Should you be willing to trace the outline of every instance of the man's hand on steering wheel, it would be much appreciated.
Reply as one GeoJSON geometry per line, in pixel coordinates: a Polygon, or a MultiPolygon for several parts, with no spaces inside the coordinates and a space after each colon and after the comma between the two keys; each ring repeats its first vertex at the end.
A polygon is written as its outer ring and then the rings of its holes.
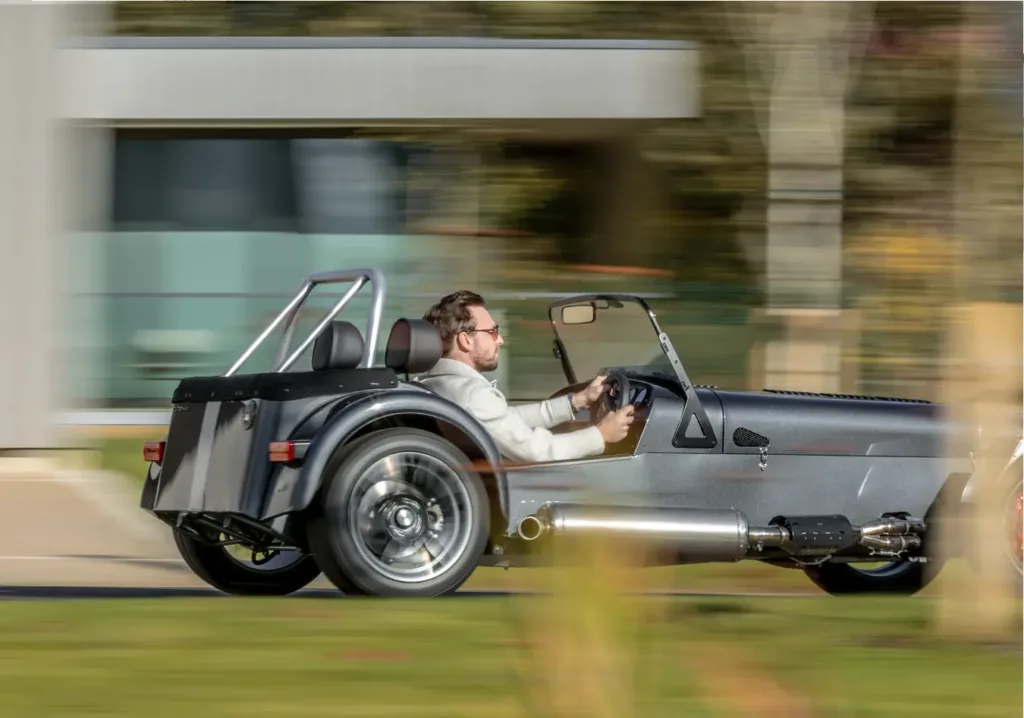
{"type": "Polygon", "coordinates": [[[604,383],[606,377],[599,375],[584,389],[571,396],[574,408],[579,411],[585,408],[590,408],[601,399],[608,387],[604,383]]]}
{"type": "Polygon", "coordinates": [[[606,444],[618,443],[627,437],[630,427],[634,420],[634,406],[626,405],[615,411],[608,409],[597,425],[606,444]]]}

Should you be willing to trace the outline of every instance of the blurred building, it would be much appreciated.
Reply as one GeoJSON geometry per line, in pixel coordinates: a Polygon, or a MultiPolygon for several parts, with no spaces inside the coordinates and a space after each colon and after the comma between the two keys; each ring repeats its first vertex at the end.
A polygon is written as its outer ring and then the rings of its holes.
{"type": "MultiPolygon", "coordinates": [[[[630,211],[632,139],[645,123],[700,115],[698,49],[686,41],[508,40],[475,38],[147,37],[88,36],[68,25],[59,5],[16,4],[0,6],[3,66],[24,68],[0,73],[6,121],[0,144],[17,162],[5,162],[3,196],[15,220],[0,224],[0,242],[7,256],[4,283],[8,371],[3,375],[0,447],[45,446],[58,441],[48,417],[68,406],[162,405],[178,376],[223,371],[287,299],[307,272],[335,267],[377,265],[389,272],[393,301],[386,322],[403,312],[421,313],[430,297],[453,284],[485,285],[486,243],[459,240],[480,232],[476,174],[494,147],[516,147],[516,151],[569,152],[600,158],[607,181],[590,182],[591,203],[604,213],[597,225],[620,226],[630,211]]],[[[269,361],[269,353],[253,357],[250,371],[269,361]]]]}

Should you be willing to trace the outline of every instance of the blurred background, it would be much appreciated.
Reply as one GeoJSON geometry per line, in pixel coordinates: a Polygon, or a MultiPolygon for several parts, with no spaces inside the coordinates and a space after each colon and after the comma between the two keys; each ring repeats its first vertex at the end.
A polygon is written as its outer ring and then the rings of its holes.
{"type": "MultiPolygon", "coordinates": [[[[777,388],[939,400],[1002,434],[1021,427],[1023,10],[1020,2],[41,2],[9,0],[0,4],[0,525],[0,597],[113,597],[110,602],[7,602],[0,614],[0,716],[181,714],[514,715],[861,716],[895,712],[955,717],[1020,715],[1020,603],[1005,597],[1006,580],[945,569],[949,602],[857,597],[816,601],[762,595],[816,592],[802,573],[749,564],[688,567],[662,576],[666,585],[711,596],[623,605],[617,592],[662,580],[622,578],[608,552],[593,558],[600,571],[554,575],[561,608],[482,600],[389,606],[369,602],[131,601],[125,597],[189,595],[199,582],[140,516],[141,439],[163,437],[170,394],[182,376],[223,373],[315,270],[376,266],[388,277],[385,331],[397,316],[418,317],[443,294],[461,287],[483,293],[505,336],[498,384],[513,401],[545,398],[566,383],[552,351],[547,304],[569,292],[624,291],[647,297],[695,383],[738,389],[777,388]],[[7,461],[83,445],[95,448],[103,475],[7,461]],[[951,646],[949,636],[982,638],[951,646]]],[[[529,582],[490,567],[475,573],[469,587],[492,596],[529,582]]],[[[318,289],[299,326],[308,330],[343,288],[318,289]]],[[[980,511],[974,536],[983,545],[1008,538],[980,511]]],[[[276,347],[268,341],[242,371],[268,369],[276,347]]],[[[364,292],[341,315],[362,326],[369,304],[364,292]]],[[[596,364],[615,338],[583,333],[596,364]]],[[[637,363],[658,353],[654,334],[636,339],[637,363]]]]}
{"type": "MultiPolygon", "coordinates": [[[[162,409],[178,377],[225,370],[313,270],[374,265],[389,278],[388,322],[398,315],[419,316],[441,293],[463,286],[482,292],[499,315],[508,340],[500,378],[512,398],[544,397],[563,383],[551,351],[546,302],[567,292],[613,289],[648,294],[696,382],[736,388],[772,387],[937,398],[950,307],[974,298],[1019,304],[1021,295],[1021,11],[1017,3],[457,2],[120,2],[5,4],[6,183],[3,240],[9,258],[4,285],[9,347],[2,443],[10,447],[58,444],[49,416],[76,424],[96,419],[82,410],[162,409]]],[[[246,367],[256,371],[270,362],[270,345],[246,367]]],[[[366,300],[345,312],[361,323],[366,300]]],[[[329,305],[322,292],[309,312],[329,305]]]]}

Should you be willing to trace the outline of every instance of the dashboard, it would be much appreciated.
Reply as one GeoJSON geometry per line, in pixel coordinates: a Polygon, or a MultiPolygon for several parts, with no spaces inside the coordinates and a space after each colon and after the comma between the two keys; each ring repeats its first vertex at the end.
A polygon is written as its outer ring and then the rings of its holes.
{"type": "Polygon", "coordinates": [[[652,387],[648,384],[636,381],[630,382],[630,399],[629,403],[633,404],[638,414],[642,411],[646,414],[649,410],[653,399],[653,392],[652,387]]]}

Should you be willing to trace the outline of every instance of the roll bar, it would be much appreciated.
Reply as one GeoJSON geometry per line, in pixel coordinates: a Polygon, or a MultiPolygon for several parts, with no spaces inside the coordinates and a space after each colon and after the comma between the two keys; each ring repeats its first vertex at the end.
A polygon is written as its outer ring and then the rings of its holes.
{"type": "Polygon", "coordinates": [[[281,345],[277,353],[274,372],[278,373],[286,371],[316,339],[320,333],[362,288],[369,281],[372,286],[371,309],[367,324],[365,345],[359,367],[368,368],[373,365],[386,292],[386,284],[383,274],[373,267],[364,269],[335,270],[313,273],[304,278],[296,295],[248,347],[223,376],[232,376],[238,371],[277,326],[287,318],[281,345]],[[299,310],[316,286],[343,282],[354,282],[342,297],[321,319],[314,328],[291,354],[287,354],[294,332],[299,310]]]}

